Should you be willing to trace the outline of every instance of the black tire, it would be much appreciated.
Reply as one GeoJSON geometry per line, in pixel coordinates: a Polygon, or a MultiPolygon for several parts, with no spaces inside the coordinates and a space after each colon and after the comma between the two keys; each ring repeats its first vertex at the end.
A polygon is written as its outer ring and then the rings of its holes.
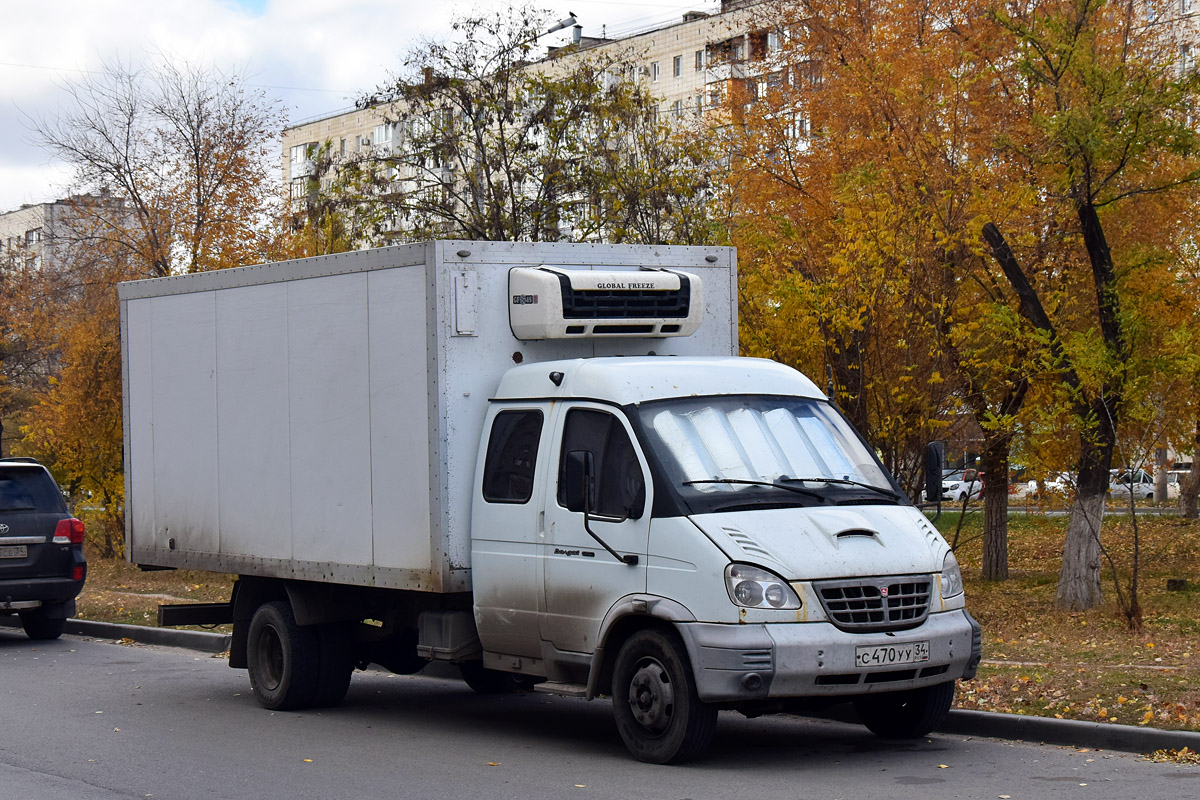
{"type": "Polygon", "coordinates": [[[57,639],[63,634],[66,618],[49,618],[44,607],[18,612],[24,631],[29,639],[41,641],[57,639]]]}
{"type": "Polygon", "coordinates": [[[614,666],[612,692],[614,715],[618,730],[630,753],[640,761],[659,764],[684,763],[701,755],[711,742],[717,723],[717,708],[699,699],[690,663],[682,643],[675,634],[656,630],[639,631],[625,641],[618,652],[614,666]]]}
{"type": "Polygon", "coordinates": [[[955,682],[944,683],[912,690],[859,696],[854,701],[855,709],[864,725],[878,737],[890,739],[909,739],[921,737],[936,729],[945,719],[952,705],[955,693],[955,682]]]}
{"type": "Polygon", "coordinates": [[[312,703],[312,707],[330,707],[339,705],[347,693],[355,666],[352,630],[349,625],[338,623],[323,625],[318,630],[319,657],[320,661],[317,680],[312,703]]]}
{"type": "Polygon", "coordinates": [[[466,661],[459,664],[460,673],[463,679],[472,690],[479,694],[492,694],[530,691],[538,681],[534,677],[485,668],[480,661],[466,661]]]}
{"type": "Polygon", "coordinates": [[[263,707],[274,710],[302,709],[312,706],[318,685],[321,666],[319,635],[316,629],[297,625],[290,604],[285,601],[273,601],[260,606],[255,612],[249,627],[247,646],[247,663],[251,685],[256,698],[263,707]]]}

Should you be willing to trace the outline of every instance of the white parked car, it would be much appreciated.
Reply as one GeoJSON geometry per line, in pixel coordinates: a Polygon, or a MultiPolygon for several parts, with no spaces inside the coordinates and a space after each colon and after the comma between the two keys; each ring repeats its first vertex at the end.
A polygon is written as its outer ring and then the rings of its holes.
{"type": "MultiPolygon", "coordinates": [[[[1047,476],[1042,484],[1047,495],[1069,498],[1074,495],[1076,483],[1075,475],[1070,472],[1056,472],[1047,476]]],[[[1039,496],[1038,480],[1029,480],[1027,486],[1027,493],[1031,496],[1039,496]]]]}
{"type": "Polygon", "coordinates": [[[1154,494],[1154,477],[1144,470],[1139,469],[1134,471],[1125,471],[1115,475],[1110,481],[1109,493],[1114,500],[1121,499],[1129,499],[1131,492],[1135,499],[1153,500],[1154,494]]]}
{"type": "Polygon", "coordinates": [[[953,472],[943,478],[941,489],[943,500],[959,502],[976,499],[982,495],[984,490],[984,483],[981,475],[974,468],[953,472]]]}

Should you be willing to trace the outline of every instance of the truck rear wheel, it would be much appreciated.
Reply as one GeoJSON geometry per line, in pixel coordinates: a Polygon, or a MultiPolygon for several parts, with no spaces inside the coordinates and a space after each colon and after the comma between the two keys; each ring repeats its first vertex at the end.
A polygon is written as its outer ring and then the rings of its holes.
{"type": "Polygon", "coordinates": [[[273,601],[264,604],[256,610],[250,622],[247,645],[247,663],[251,685],[256,698],[262,706],[275,711],[310,707],[316,695],[320,670],[320,643],[318,633],[314,628],[297,626],[292,609],[286,601],[273,601]]]}
{"type": "Polygon", "coordinates": [[[936,729],[945,719],[953,702],[955,691],[955,682],[949,682],[912,690],[860,696],[854,700],[855,709],[864,725],[877,736],[890,739],[908,739],[921,737],[936,729]]]}
{"type": "Polygon", "coordinates": [[[66,620],[65,618],[52,618],[47,615],[45,606],[19,612],[19,616],[24,630],[28,638],[32,640],[51,640],[59,638],[63,632],[66,620]]]}
{"type": "Polygon", "coordinates": [[[698,757],[710,743],[716,727],[717,709],[699,699],[694,678],[686,652],[677,636],[655,630],[647,630],[633,634],[621,647],[615,660],[612,690],[614,714],[618,730],[631,754],[639,760],[650,763],[682,763],[698,757]]]}
{"type": "Polygon", "coordinates": [[[328,707],[340,705],[348,690],[355,664],[352,630],[348,624],[332,623],[320,627],[318,631],[319,661],[318,677],[312,703],[313,707],[328,707]]]}

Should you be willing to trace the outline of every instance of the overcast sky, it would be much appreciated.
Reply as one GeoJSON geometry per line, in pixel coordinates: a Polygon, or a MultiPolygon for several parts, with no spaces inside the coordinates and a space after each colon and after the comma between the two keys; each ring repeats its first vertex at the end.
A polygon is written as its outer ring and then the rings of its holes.
{"type": "MultiPolygon", "coordinates": [[[[4,31],[0,48],[0,212],[63,197],[70,174],[31,143],[27,117],[52,116],[66,99],[62,87],[116,58],[135,64],[154,52],[247,75],[249,84],[265,88],[270,96],[279,99],[292,123],[352,106],[356,97],[376,87],[400,65],[401,56],[416,37],[444,35],[455,12],[515,5],[503,0],[176,0],[37,0],[4,4],[4,31]]],[[[585,35],[619,37],[678,20],[686,10],[714,11],[720,0],[677,2],[670,0],[542,0],[534,3],[561,18],[574,11],[585,35]]],[[[563,44],[570,34],[560,33],[542,38],[542,44],[563,44]]]]}

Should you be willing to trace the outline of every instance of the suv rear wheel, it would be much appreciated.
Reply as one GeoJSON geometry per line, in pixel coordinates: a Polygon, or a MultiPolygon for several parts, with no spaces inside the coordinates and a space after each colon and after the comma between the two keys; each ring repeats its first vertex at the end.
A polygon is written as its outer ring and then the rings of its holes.
{"type": "Polygon", "coordinates": [[[63,632],[66,620],[65,618],[51,618],[47,616],[45,606],[34,609],[23,611],[19,614],[23,629],[28,637],[33,640],[51,640],[59,638],[63,632]]]}

